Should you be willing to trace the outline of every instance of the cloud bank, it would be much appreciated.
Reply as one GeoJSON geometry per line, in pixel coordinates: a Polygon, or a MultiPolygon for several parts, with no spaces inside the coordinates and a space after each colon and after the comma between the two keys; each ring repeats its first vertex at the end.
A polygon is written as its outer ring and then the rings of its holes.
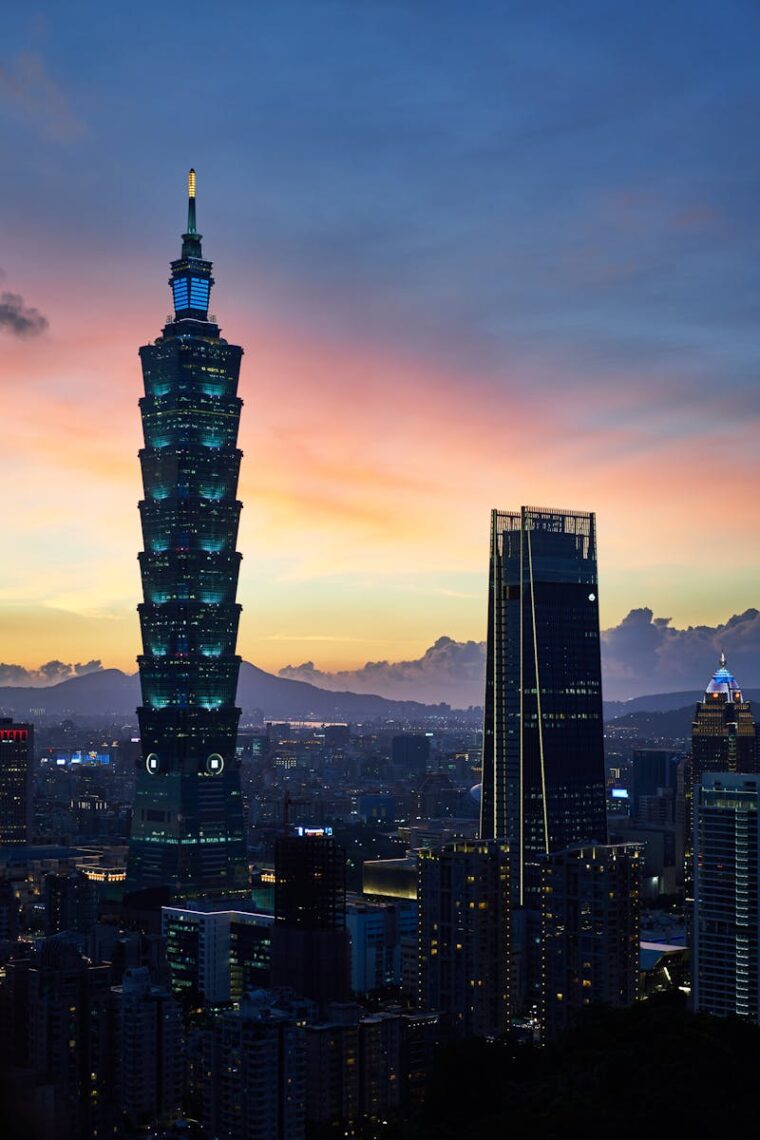
{"type": "Polygon", "coordinates": [[[620,624],[602,633],[602,658],[605,696],[609,699],[626,699],[638,695],[691,689],[698,693],[703,691],[717,664],[720,653],[725,652],[731,670],[746,688],[760,683],[760,611],[752,608],[715,626],[700,625],[679,629],[672,626],[670,618],[656,618],[650,608],[643,607],[630,611],[620,624]]]}
{"type": "Polygon", "coordinates": [[[104,668],[100,660],[95,659],[85,663],[64,663],[58,660],[52,660],[35,669],[30,669],[14,664],[0,663],[0,685],[12,687],[28,686],[33,687],[46,687],[74,677],[100,671],[104,668]]]}
{"type": "Polygon", "coordinates": [[[16,336],[23,337],[32,337],[42,334],[48,327],[48,319],[35,308],[26,305],[22,296],[11,292],[3,292],[0,296],[0,328],[16,336]]]}
{"type": "Polygon", "coordinates": [[[369,662],[357,670],[347,670],[330,673],[319,670],[311,661],[295,666],[289,665],[279,671],[281,677],[305,681],[332,691],[348,690],[361,693],[371,693],[394,699],[411,699],[429,703],[445,702],[459,708],[482,704],[485,645],[474,641],[459,642],[443,635],[417,660],[394,662],[383,661],[369,662]]]}
{"type": "MultiPolygon", "coordinates": [[[[618,625],[602,632],[602,656],[604,695],[607,700],[623,700],[642,695],[689,690],[698,698],[714,671],[721,651],[726,654],[729,666],[745,688],[760,686],[760,610],[752,608],[715,626],[701,625],[680,629],[673,626],[669,617],[656,617],[652,609],[643,607],[631,610],[618,625]]],[[[468,641],[461,642],[443,635],[417,659],[398,661],[371,661],[356,669],[331,672],[320,670],[312,660],[279,669],[280,677],[308,682],[326,690],[376,694],[392,699],[409,699],[431,704],[445,702],[458,709],[482,704],[485,666],[485,642],[468,641]]],[[[52,660],[35,669],[0,662],[0,685],[42,687],[103,669],[100,659],[73,664],[52,660]]]]}
{"type": "MultiPolygon", "coordinates": [[[[747,687],[760,684],[760,610],[750,609],[715,626],[700,625],[679,629],[672,626],[670,618],[656,617],[651,609],[644,607],[632,610],[618,625],[602,632],[602,661],[605,698],[622,700],[662,692],[693,690],[695,697],[703,691],[723,650],[740,683],[747,687]]],[[[399,662],[369,662],[358,669],[330,673],[319,670],[311,661],[295,666],[290,665],[279,671],[281,677],[306,681],[328,690],[349,690],[433,703],[444,701],[457,708],[482,704],[485,663],[485,643],[472,641],[460,642],[442,636],[419,659],[399,662]]]]}

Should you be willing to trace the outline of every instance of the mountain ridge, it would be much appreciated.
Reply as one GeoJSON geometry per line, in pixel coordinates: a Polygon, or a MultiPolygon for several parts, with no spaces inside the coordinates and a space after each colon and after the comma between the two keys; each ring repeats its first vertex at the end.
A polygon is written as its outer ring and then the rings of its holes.
{"type": "MultiPolygon", "coordinates": [[[[373,719],[377,717],[413,719],[452,712],[447,704],[429,705],[409,700],[393,700],[376,695],[329,691],[302,681],[281,678],[268,673],[249,662],[242,662],[237,698],[244,715],[251,716],[258,712],[268,719],[373,719]]],[[[19,719],[24,716],[92,716],[97,714],[122,717],[134,716],[140,701],[139,674],[128,674],[118,669],[110,668],[67,679],[50,686],[0,686],[0,710],[19,719]]]]}
{"type": "MultiPolygon", "coordinates": [[[[478,721],[476,708],[453,710],[447,703],[427,704],[419,701],[388,698],[379,695],[324,689],[309,682],[275,676],[246,661],[241,663],[237,702],[247,718],[259,712],[265,719],[304,720],[418,719],[458,712],[478,721]]],[[[0,686],[0,713],[21,718],[107,715],[133,718],[140,701],[139,675],[108,668],[69,678],[49,686],[0,686]]],[[[604,701],[604,715],[607,723],[642,713],[666,713],[694,707],[702,694],[691,690],[637,697],[627,701],[604,701]]],[[[747,689],[744,697],[760,704],[760,689],[747,689]]]]}

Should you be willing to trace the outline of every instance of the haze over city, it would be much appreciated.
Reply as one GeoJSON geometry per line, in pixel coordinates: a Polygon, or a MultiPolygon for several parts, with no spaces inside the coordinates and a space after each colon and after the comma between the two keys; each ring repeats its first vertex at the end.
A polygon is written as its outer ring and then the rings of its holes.
{"type": "MultiPolygon", "coordinates": [[[[101,662],[133,671],[138,644],[139,365],[135,347],[156,337],[169,302],[165,269],[183,225],[183,171],[199,170],[199,228],[219,279],[214,299],[226,336],[245,345],[242,418],[241,653],[270,671],[311,662],[317,672],[354,671],[368,661],[418,661],[439,638],[483,642],[489,509],[530,502],[573,503],[598,512],[602,626],[609,629],[643,606],[675,626],[717,626],[757,605],[758,503],[756,340],[758,283],[757,10],[750,5],[558,5],[438,4],[434,21],[426,4],[286,3],[232,6],[211,38],[202,5],[165,3],[127,21],[118,10],[93,4],[14,6],[4,15],[0,120],[4,169],[0,374],[13,427],[4,433],[5,527],[13,542],[0,571],[2,660],[35,671],[46,661],[101,662]],[[202,57],[205,67],[188,78],[188,61],[202,57]]],[[[758,649],[758,620],[750,614],[739,640],[748,654],[758,649]]],[[[644,676],[627,687],[608,672],[611,696],[646,691],[644,676]]]]}

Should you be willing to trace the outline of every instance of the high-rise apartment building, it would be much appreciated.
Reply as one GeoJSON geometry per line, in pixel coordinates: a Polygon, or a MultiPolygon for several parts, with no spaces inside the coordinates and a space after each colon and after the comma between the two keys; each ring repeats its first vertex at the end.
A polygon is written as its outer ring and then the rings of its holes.
{"type": "Polygon", "coordinates": [[[326,1134],[329,1128],[353,1136],[360,1121],[386,1121],[401,1109],[420,1104],[431,1068],[434,1049],[440,1038],[439,1018],[436,1014],[387,1012],[367,1014],[360,1007],[347,1004],[331,1008],[325,1022],[306,1026],[307,1100],[307,1123],[326,1134]]]}
{"type": "Polygon", "coordinates": [[[594,1004],[625,1008],[638,998],[640,911],[643,847],[636,843],[580,846],[545,856],[541,863],[541,1020],[544,1037],[551,1038],[570,1026],[574,1018],[584,1007],[594,1004]]]}
{"type": "Polygon", "coordinates": [[[445,1014],[454,1033],[464,1036],[485,1036],[503,1034],[509,1026],[511,975],[509,851],[505,843],[494,840],[460,840],[439,848],[419,851],[418,919],[419,1007],[424,1010],[445,1014]]]}
{"type": "Polygon", "coordinates": [[[760,776],[735,772],[702,773],[701,782],[694,787],[694,898],[691,937],[692,1001],[694,1010],[724,1016],[738,1016],[760,1022],[760,912],[757,904],[760,887],[760,812],[757,807],[760,776]]]}
{"type": "Polygon", "coordinates": [[[166,888],[174,898],[235,893],[247,884],[239,765],[235,748],[240,711],[235,704],[239,663],[236,642],[240,611],[236,591],[241,555],[235,549],[241,504],[236,496],[241,453],[236,442],[242,402],[237,391],[242,348],[227,343],[208,311],[213,267],[204,257],[196,227],[195,174],[190,171],[187,233],[183,234],[181,256],[170,265],[174,313],[157,341],[140,349],[145,391],[140,403],[144,440],[140,453],[144,490],[140,509],[144,547],[139,557],[144,597],[139,609],[143,646],[139,665],[143,704],[138,711],[143,752],[137,775],[126,889],[166,888]]]}
{"type": "Polygon", "coordinates": [[[275,843],[275,919],[272,931],[272,958],[271,981],[273,987],[291,987],[297,995],[316,1001],[323,1011],[330,1002],[347,1000],[350,983],[350,939],[346,926],[346,850],[334,840],[330,829],[297,827],[290,835],[280,837],[275,843]]]}
{"type": "Polygon", "coordinates": [[[346,851],[334,838],[330,828],[314,827],[296,827],[290,835],[280,837],[275,844],[275,918],[277,923],[300,929],[327,929],[341,927],[345,924],[346,889],[346,851]]]}
{"type": "Polygon", "coordinates": [[[167,989],[152,984],[147,967],[126,970],[121,985],[112,988],[114,1081],[113,1094],[119,1106],[121,1121],[130,1131],[160,1122],[169,1122],[180,1114],[183,1090],[183,1031],[180,1007],[167,989]]]}
{"type": "Polygon", "coordinates": [[[632,818],[648,820],[655,808],[668,815],[667,806],[659,809],[659,801],[671,801],[669,817],[663,822],[673,822],[677,791],[679,766],[681,759],[680,754],[672,750],[647,748],[633,750],[631,763],[632,775],[632,818]]]}
{"type": "Polygon", "coordinates": [[[607,842],[595,516],[591,513],[524,507],[517,513],[493,511],[491,529],[481,821],[481,836],[509,841],[514,904],[538,910],[538,858],[581,842],[607,842]]]}
{"type": "Polygon", "coordinates": [[[0,718],[0,846],[32,843],[33,793],[33,725],[14,722],[11,718],[0,718]]]}
{"type": "Polygon", "coordinates": [[[50,873],[44,876],[43,895],[45,910],[45,934],[50,935],[66,931],[89,935],[96,923],[98,914],[98,883],[92,880],[81,870],[74,870],[67,874],[50,873]]]}
{"type": "Polygon", "coordinates": [[[643,748],[633,750],[631,765],[632,795],[630,801],[630,816],[619,815],[609,822],[613,842],[635,842],[645,844],[643,876],[643,898],[649,900],[664,895],[673,895],[683,884],[687,828],[684,780],[686,757],[672,749],[643,748]]]}
{"type": "Polygon", "coordinates": [[[355,994],[365,994],[382,989],[387,986],[398,986],[402,984],[403,947],[408,938],[416,943],[417,927],[417,908],[414,900],[350,901],[346,909],[346,923],[351,939],[351,988],[355,994]]]}
{"type": "Polygon", "coordinates": [[[110,966],[90,964],[65,938],[46,938],[29,958],[13,960],[7,964],[0,995],[4,1064],[10,1062],[29,1086],[15,1101],[11,1121],[12,1135],[26,1135],[44,1140],[101,1140],[116,1135],[116,1106],[111,1085],[110,988],[110,966]]]}
{"type": "Polygon", "coordinates": [[[21,916],[20,907],[13,881],[5,877],[0,877],[0,942],[16,942],[20,932],[20,920],[21,916]]]}
{"type": "Polygon", "coordinates": [[[242,999],[239,1010],[223,1013],[203,1035],[204,1078],[203,1085],[203,1122],[210,1136],[232,1140],[260,1137],[270,1140],[302,1140],[305,1132],[305,1030],[285,1013],[275,1008],[267,994],[260,992],[242,999]]]}
{"type": "Polygon", "coordinates": [[[325,1128],[352,1127],[361,1116],[359,1030],[357,1021],[329,1021],[317,1025],[307,1026],[305,1038],[306,1050],[306,1063],[307,1119],[310,1124],[325,1128]]]}
{"type": "Polygon", "coordinates": [[[268,987],[270,979],[272,916],[245,909],[222,909],[212,903],[193,901],[186,905],[161,908],[162,934],[166,944],[166,954],[173,992],[184,1008],[203,1003],[213,1006],[239,999],[246,990],[268,987]]]}
{"type": "Polygon", "coordinates": [[[423,733],[407,733],[400,735],[394,736],[392,740],[392,763],[405,774],[418,773],[424,773],[428,766],[430,758],[430,737],[423,733]]]}

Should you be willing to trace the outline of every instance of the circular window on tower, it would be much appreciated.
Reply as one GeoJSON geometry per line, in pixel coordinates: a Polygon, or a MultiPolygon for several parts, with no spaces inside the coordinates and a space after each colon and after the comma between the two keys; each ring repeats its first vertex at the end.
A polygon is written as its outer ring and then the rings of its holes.
{"type": "Polygon", "coordinates": [[[151,774],[157,774],[160,769],[160,762],[158,754],[152,752],[147,755],[145,762],[146,770],[151,774]]]}
{"type": "Polygon", "coordinates": [[[209,775],[217,775],[221,774],[224,768],[224,758],[218,753],[211,753],[207,759],[206,764],[206,770],[209,775]]]}

